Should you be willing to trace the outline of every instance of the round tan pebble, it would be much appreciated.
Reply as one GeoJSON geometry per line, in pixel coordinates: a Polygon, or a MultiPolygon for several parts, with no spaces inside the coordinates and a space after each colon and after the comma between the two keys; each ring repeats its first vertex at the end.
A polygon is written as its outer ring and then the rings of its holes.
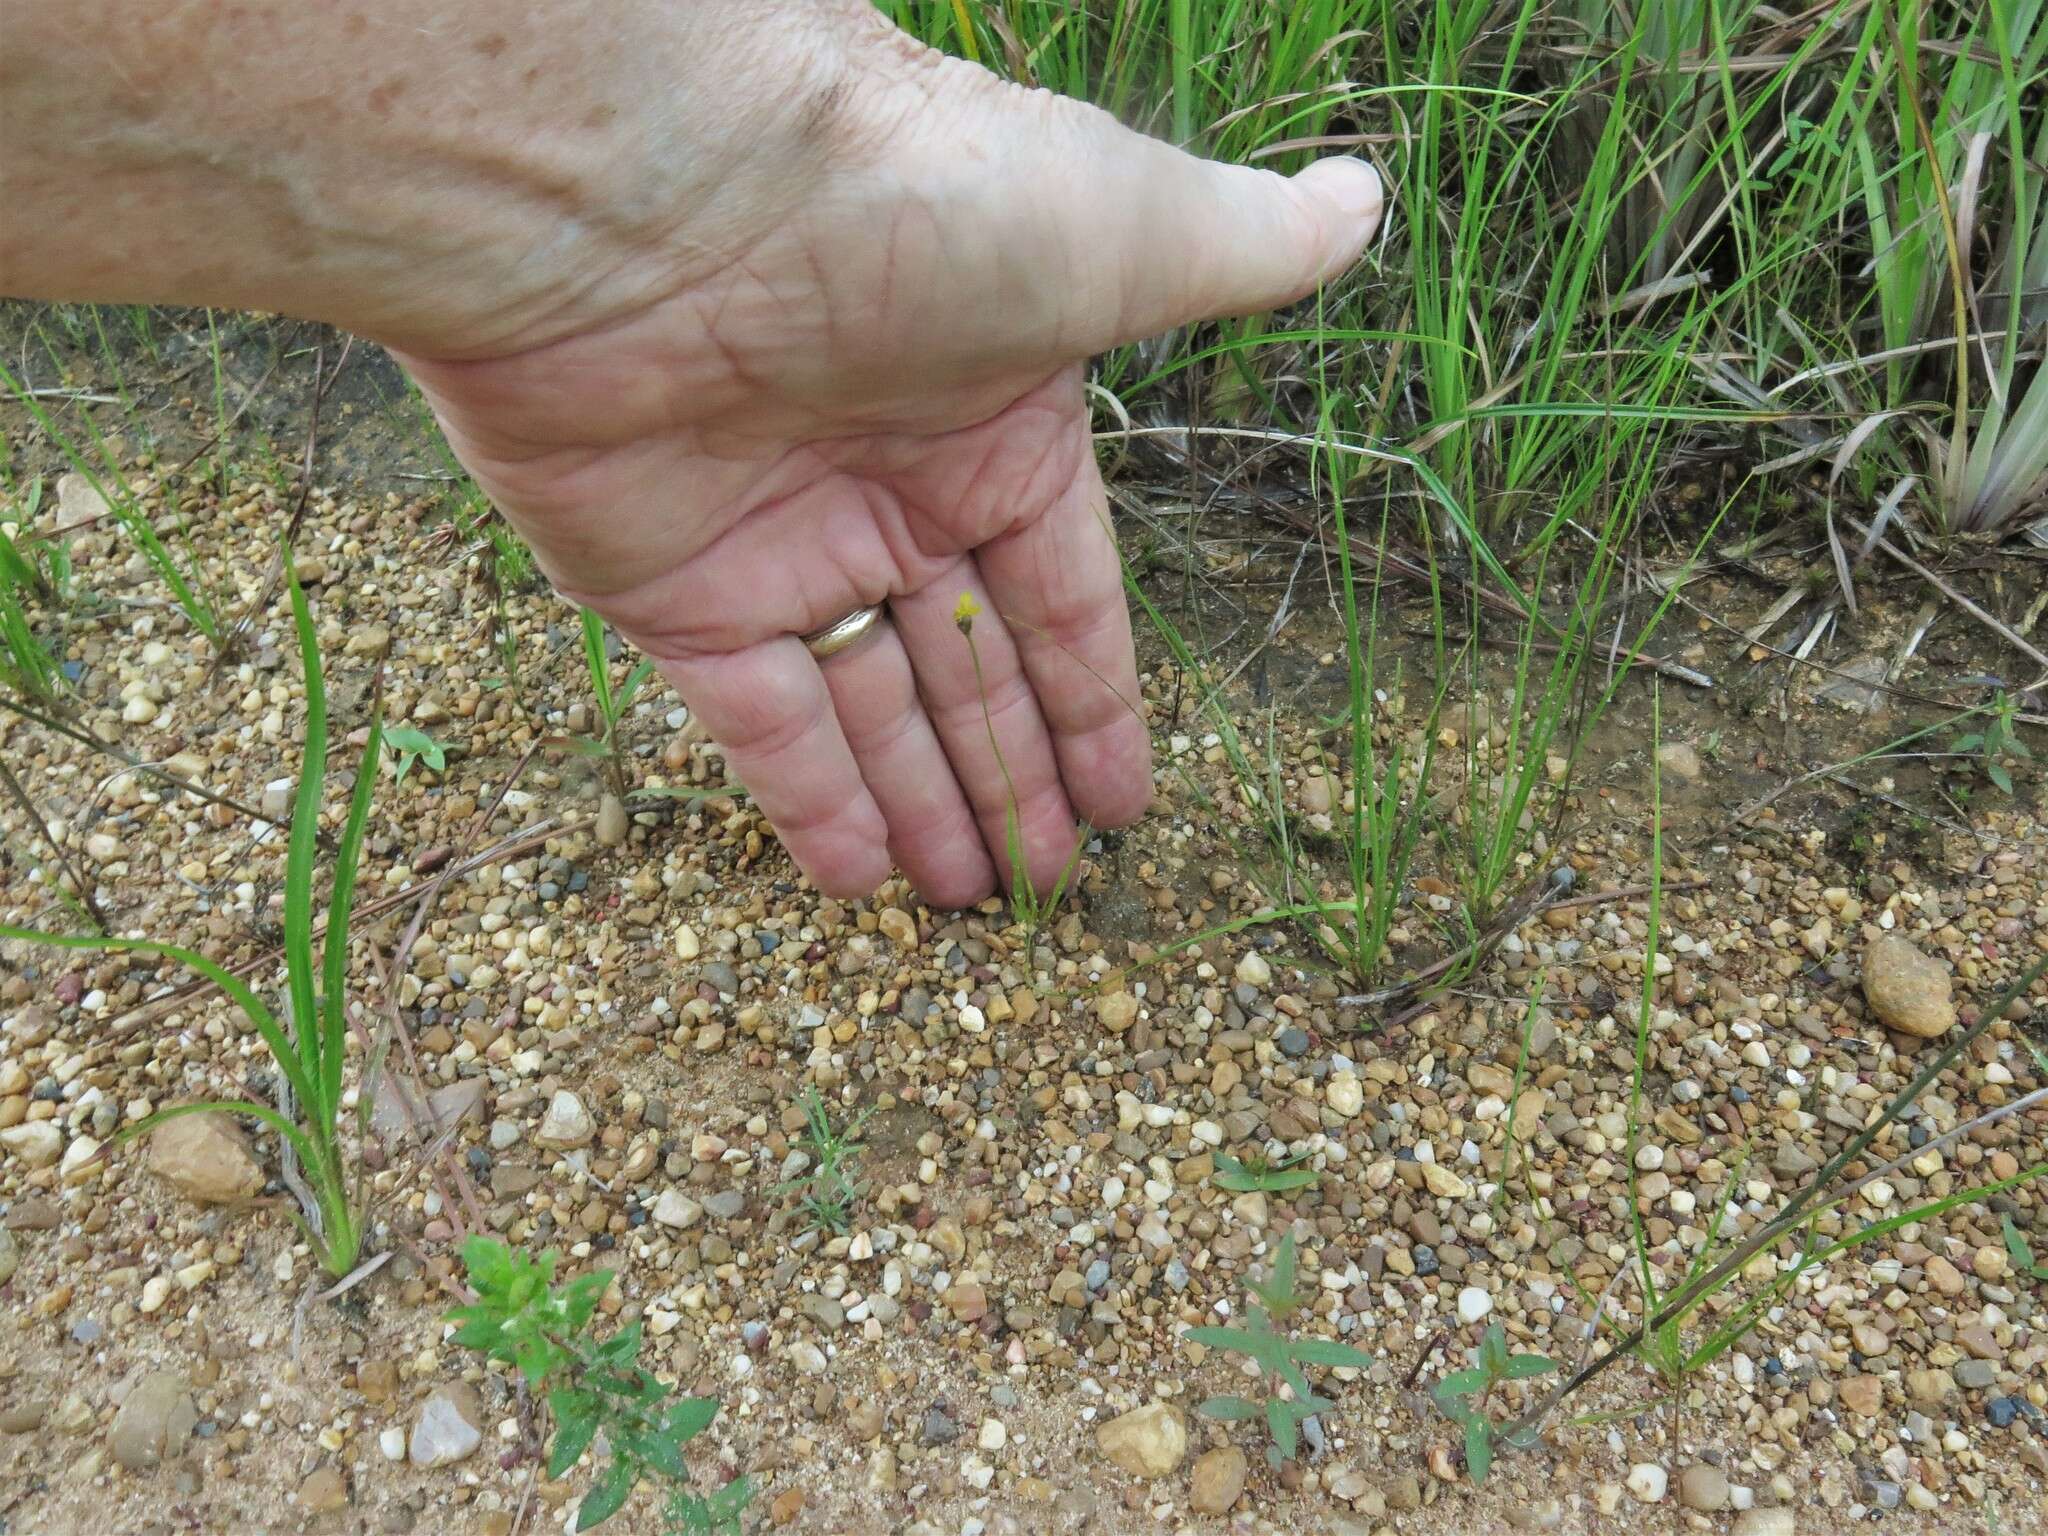
{"type": "Polygon", "coordinates": [[[1197,1459],[1192,1468],[1190,1480],[1190,1505],[1199,1514],[1220,1515],[1229,1512],[1241,1497],[1246,1479],[1247,1463],[1244,1453],[1234,1446],[1212,1449],[1197,1459]]]}

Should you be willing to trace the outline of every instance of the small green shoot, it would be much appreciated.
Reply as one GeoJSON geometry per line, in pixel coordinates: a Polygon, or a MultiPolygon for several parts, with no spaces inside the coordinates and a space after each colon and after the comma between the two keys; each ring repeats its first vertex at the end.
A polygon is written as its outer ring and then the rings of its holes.
{"type": "Polygon", "coordinates": [[[2015,792],[2010,762],[2031,760],[2033,753],[2017,732],[2018,700],[2001,690],[1991,706],[1983,729],[1960,736],[1951,745],[1951,752],[1979,757],[1985,777],[2008,796],[2015,792]]]}
{"type": "Polygon", "coordinates": [[[641,1476],[651,1474],[671,1484],[670,1528],[687,1536],[739,1535],[740,1518],[753,1492],[748,1477],[736,1478],[708,1498],[686,1491],[689,1476],[680,1448],[710,1425],[720,1408],[716,1398],[671,1398],[671,1390],[639,1363],[642,1325],[633,1321],[599,1342],[590,1335],[593,1316],[613,1277],[609,1271],[594,1271],[556,1286],[554,1253],[534,1259],[491,1238],[472,1236],[462,1249],[468,1280],[477,1302],[449,1312],[456,1343],[518,1370],[531,1390],[543,1394],[556,1424],[546,1470],[551,1481],[566,1476],[602,1434],[609,1459],[579,1504],[574,1531],[589,1531],[618,1512],[641,1476]]]}
{"type": "Polygon", "coordinates": [[[1220,1188],[1233,1192],[1283,1193],[1315,1185],[1321,1176],[1314,1168],[1302,1166],[1303,1158],[1270,1161],[1261,1154],[1252,1153],[1243,1162],[1227,1153],[1218,1152],[1214,1156],[1213,1182],[1220,1188]]]}
{"type": "Polygon", "coordinates": [[[402,783],[417,761],[424,761],[435,774],[444,771],[446,763],[446,748],[425,731],[409,726],[393,726],[384,733],[384,746],[391,759],[395,781],[402,783]]]}
{"type": "Polygon", "coordinates": [[[1317,1396],[1306,1374],[1306,1366],[1367,1368],[1374,1358],[1346,1344],[1318,1338],[1294,1339],[1278,1330],[1312,1298],[1296,1292],[1296,1243],[1291,1233],[1280,1243],[1268,1281],[1250,1283],[1255,1300],[1248,1303],[1244,1325],[1195,1327],[1186,1331],[1184,1338],[1218,1350],[1243,1355],[1258,1366],[1263,1392],[1257,1399],[1231,1393],[1212,1397],[1199,1404],[1201,1414],[1226,1422],[1263,1421],[1269,1436],[1265,1459],[1276,1471],[1297,1455],[1302,1422],[1335,1407],[1331,1401],[1317,1396]]]}
{"type": "Polygon", "coordinates": [[[603,620],[594,612],[587,608],[581,609],[581,627],[586,668],[597,707],[600,731],[593,744],[605,760],[614,791],[623,795],[624,787],[619,730],[620,721],[655,670],[653,661],[644,657],[633,666],[617,691],[612,687],[603,620]]]}
{"type": "MultiPolygon", "coordinates": [[[[1506,1382],[1525,1381],[1558,1369],[1556,1362],[1536,1354],[1510,1355],[1502,1326],[1493,1322],[1484,1332],[1475,1365],[1446,1375],[1433,1386],[1431,1395],[1438,1409],[1463,1431],[1467,1471],[1475,1485],[1483,1484],[1492,1464],[1495,1444],[1503,1429],[1486,1415],[1487,1400],[1496,1387],[1506,1382]]],[[[1527,1430],[1511,1443],[1522,1447],[1535,1441],[1535,1430],[1527,1430]]]]}
{"type": "Polygon", "coordinates": [[[801,1204],[815,1228],[838,1234],[848,1230],[852,1208],[866,1189],[855,1173],[863,1148],[858,1138],[873,1108],[863,1110],[842,1128],[834,1129],[826,1102],[814,1086],[806,1086],[800,1101],[807,1122],[799,1144],[811,1155],[812,1165],[805,1174],[777,1186],[777,1194],[803,1190],[801,1204]]]}

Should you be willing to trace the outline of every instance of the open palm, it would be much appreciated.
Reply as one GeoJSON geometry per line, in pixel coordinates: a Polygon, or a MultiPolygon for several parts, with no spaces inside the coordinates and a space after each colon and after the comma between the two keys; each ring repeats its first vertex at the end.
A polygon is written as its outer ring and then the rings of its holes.
{"type": "Polygon", "coordinates": [[[1090,435],[1079,361],[1094,352],[1203,316],[1257,310],[1299,295],[1353,260],[1378,219],[1379,183],[1359,162],[1326,161],[1292,179],[1204,162],[1134,134],[1078,103],[1006,86],[970,66],[933,62],[903,128],[801,169],[761,167],[796,184],[787,207],[742,245],[627,285],[636,296],[555,328],[563,333],[505,356],[405,357],[467,466],[526,537],[557,587],[600,612],[654,660],[714,739],[801,866],[827,892],[864,895],[899,865],[933,904],[966,905],[1008,876],[1005,825],[1012,794],[1030,875],[1048,884],[1073,852],[1076,822],[1118,826],[1139,816],[1152,791],[1128,617],[1090,435]],[[796,637],[878,602],[889,622],[822,663],[796,637]],[[981,608],[971,650],[953,620],[963,593],[981,608]]]}

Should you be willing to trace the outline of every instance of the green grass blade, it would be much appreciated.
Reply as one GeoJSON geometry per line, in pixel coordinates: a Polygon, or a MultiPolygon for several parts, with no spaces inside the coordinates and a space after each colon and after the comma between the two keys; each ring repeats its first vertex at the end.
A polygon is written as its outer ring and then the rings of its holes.
{"type": "MultiPolygon", "coordinates": [[[[282,549],[288,596],[300,650],[306,703],[305,738],[294,802],[286,865],[283,933],[288,982],[289,1024],[307,1084],[317,1086],[325,1081],[320,1061],[321,1037],[316,998],[317,979],[313,935],[313,890],[318,852],[319,823],[328,748],[327,703],[317,634],[289,547],[282,549]]],[[[306,1107],[310,1114],[317,1099],[306,1107]]]]}
{"type": "Polygon", "coordinates": [[[583,608],[580,614],[582,635],[586,665],[593,691],[608,735],[616,719],[616,715],[605,645],[603,620],[590,608],[583,608]]]}

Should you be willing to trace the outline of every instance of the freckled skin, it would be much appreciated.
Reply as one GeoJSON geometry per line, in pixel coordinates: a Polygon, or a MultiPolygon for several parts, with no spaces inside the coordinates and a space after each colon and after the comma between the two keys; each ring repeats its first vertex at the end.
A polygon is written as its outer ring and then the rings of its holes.
{"type": "Polygon", "coordinates": [[[1047,888],[1073,853],[1076,817],[1102,827],[1137,818],[1152,794],[1127,611],[1093,446],[1080,364],[1091,353],[1205,316],[1253,311],[1299,296],[1355,259],[1379,216],[1378,180],[1358,162],[1328,161],[1293,179],[1199,161],[1127,131],[1103,114],[921,49],[861,0],[760,0],[743,7],[642,0],[375,0],[346,9],[41,0],[11,12],[0,60],[0,206],[33,215],[0,219],[0,291],[40,297],[197,303],[272,309],[334,321],[387,343],[414,373],[460,455],[566,593],[594,606],[658,662],[815,882],[831,893],[864,894],[900,866],[935,904],[968,904],[1009,878],[1006,817],[1014,809],[1031,878],[1047,888]],[[820,666],[797,637],[866,604],[886,604],[888,623],[820,666]],[[963,593],[978,603],[971,650],[953,618],[963,593]]]}

